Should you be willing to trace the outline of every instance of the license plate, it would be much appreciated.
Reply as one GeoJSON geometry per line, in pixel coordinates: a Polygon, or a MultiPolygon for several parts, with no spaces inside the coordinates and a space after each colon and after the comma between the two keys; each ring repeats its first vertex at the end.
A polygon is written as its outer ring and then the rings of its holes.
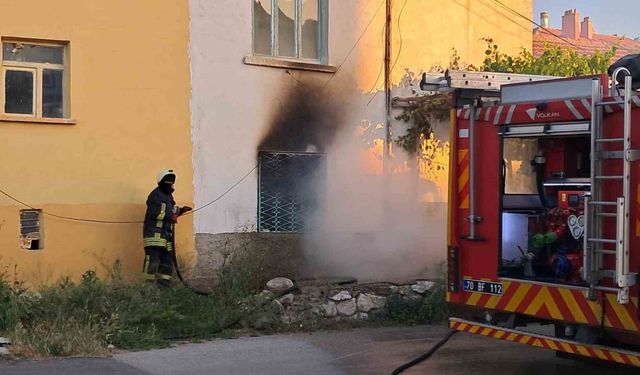
{"type": "Polygon", "coordinates": [[[463,289],[464,291],[480,293],[495,295],[502,295],[503,291],[503,287],[502,283],[483,281],[478,280],[464,279],[463,282],[463,289]]]}

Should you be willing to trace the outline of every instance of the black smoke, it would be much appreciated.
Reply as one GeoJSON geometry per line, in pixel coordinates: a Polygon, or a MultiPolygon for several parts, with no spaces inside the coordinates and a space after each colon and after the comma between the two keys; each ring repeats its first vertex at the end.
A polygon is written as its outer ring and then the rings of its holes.
{"type": "Polygon", "coordinates": [[[258,151],[325,152],[335,139],[343,124],[342,113],[342,102],[339,98],[323,88],[322,84],[307,84],[299,83],[294,87],[288,90],[281,99],[281,104],[273,114],[270,125],[258,146],[258,151]]]}

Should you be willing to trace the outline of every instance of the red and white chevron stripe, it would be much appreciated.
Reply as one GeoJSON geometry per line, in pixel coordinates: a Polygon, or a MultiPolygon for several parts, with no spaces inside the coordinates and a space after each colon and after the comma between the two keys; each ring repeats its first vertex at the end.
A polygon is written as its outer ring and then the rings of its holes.
{"type": "Polygon", "coordinates": [[[640,367],[640,353],[604,346],[585,344],[563,339],[556,338],[533,333],[493,326],[455,318],[450,318],[450,328],[460,331],[531,346],[558,351],[605,361],[640,367]]]}
{"type": "MultiPolygon", "coordinates": [[[[540,123],[581,121],[590,120],[591,116],[591,99],[585,98],[577,98],[560,101],[547,102],[542,105],[539,103],[530,103],[508,104],[481,108],[476,111],[475,118],[478,122],[482,122],[497,125],[506,125],[540,123]]],[[[461,120],[469,120],[471,115],[471,108],[457,109],[457,117],[461,120]]],[[[611,113],[623,110],[623,105],[619,104],[609,105],[604,107],[606,113],[611,113]]],[[[640,97],[635,94],[632,98],[633,106],[640,108],[640,97]]],[[[606,98],[605,101],[614,101],[614,98],[606,98]]]]}

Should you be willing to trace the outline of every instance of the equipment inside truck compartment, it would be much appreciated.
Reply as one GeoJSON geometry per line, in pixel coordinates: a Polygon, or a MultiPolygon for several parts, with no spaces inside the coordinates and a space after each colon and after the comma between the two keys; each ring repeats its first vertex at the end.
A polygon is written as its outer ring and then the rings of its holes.
{"type": "Polygon", "coordinates": [[[454,329],[527,344],[587,357],[640,366],[640,313],[638,298],[640,277],[640,100],[640,55],[623,59],[610,69],[610,78],[605,75],[543,80],[511,84],[501,81],[500,102],[477,98],[485,93],[456,90],[456,119],[452,133],[453,145],[451,157],[448,252],[447,300],[459,308],[449,324],[454,329]],[[540,328],[524,329],[529,324],[554,324],[554,335],[525,338],[540,328]]]}
{"type": "Polygon", "coordinates": [[[542,281],[547,282],[579,285],[584,284],[581,275],[583,252],[584,214],[584,196],[590,189],[590,139],[588,135],[573,136],[503,137],[503,176],[501,270],[501,276],[542,281]]]}

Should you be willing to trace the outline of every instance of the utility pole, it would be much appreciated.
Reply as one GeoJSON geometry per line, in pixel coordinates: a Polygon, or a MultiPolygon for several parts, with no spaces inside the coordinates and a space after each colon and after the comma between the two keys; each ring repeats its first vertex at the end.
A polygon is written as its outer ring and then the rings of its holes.
{"type": "Polygon", "coordinates": [[[385,105],[385,137],[383,157],[383,171],[386,176],[390,171],[391,141],[391,62],[392,32],[391,28],[392,24],[392,12],[393,0],[386,0],[386,15],[385,28],[384,73],[385,105]]]}

